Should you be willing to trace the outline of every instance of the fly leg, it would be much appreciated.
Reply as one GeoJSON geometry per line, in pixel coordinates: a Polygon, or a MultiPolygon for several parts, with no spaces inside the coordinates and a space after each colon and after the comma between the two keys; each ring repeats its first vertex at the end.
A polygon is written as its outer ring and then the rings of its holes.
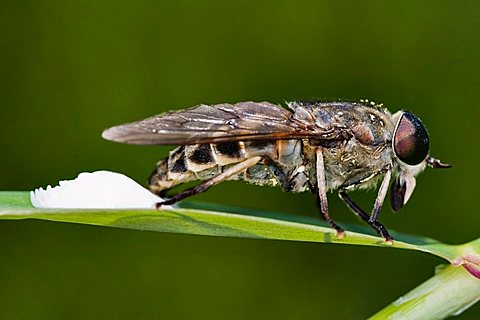
{"type": "Polygon", "coordinates": [[[320,206],[320,210],[323,218],[327,221],[332,228],[336,230],[337,237],[342,238],[344,237],[344,229],[337,225],[331,218],[328,209],[328,205],[326,189],[326,183],[324,163],[322,148],[318,147],[316,150],[316,174],[318,190],[318,201],[320,206]]]}
{"type": "Polygon", "coordinates": [[[241,172],[256,164],[261,160],[261,156],[255,156],[244,161],[236,164],[230,167],[224,171],[220,174],[206,181],[205,181],[194,187],[183,191],[175,195],[171,198],[156,204],[156,207],[159,208],[163,205],[170,205],[175,203],[186,198],[200,193],[205,191],[211,187],[227,179],[232,176],[241,172]]]}
{"type": "Polygon", "coordinates": [[[393,239],[389,233],[386,227],[378,221],[378,217],[386,195],[391,177],[391,170],[387,170],[377,196],[373,210],[371,215],[369,215],[362,210],[348,195],[345,189],[341,189],[339,192],[339,196],[352,211],[363,220],[369,224],[377,233],[385,239],[385,241],[391,243],[393,239]]]}

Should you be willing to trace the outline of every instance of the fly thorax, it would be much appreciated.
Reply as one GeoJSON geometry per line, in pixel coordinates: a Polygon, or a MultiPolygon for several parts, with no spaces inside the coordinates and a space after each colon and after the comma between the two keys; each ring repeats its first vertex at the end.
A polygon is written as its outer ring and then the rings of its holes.
{"type": "Polygon", "coordinates": [[[337,148],[324,149],[324,159],[327,188],[332,189],[340,187],[358,187],[367,186],[366,182],[372,179],[380,173],[391,161],[391,148],[375,146],[367,146],[360,144],[354,138],[346,141],[337,148]]]}

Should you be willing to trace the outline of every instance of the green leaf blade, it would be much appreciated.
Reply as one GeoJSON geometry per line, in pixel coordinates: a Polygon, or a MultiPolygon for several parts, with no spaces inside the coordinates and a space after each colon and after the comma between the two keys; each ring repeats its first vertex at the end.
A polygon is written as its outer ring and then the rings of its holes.
{"type": "Polygon", "coordinates": [[[395,240],[393,245],[389,245],[381,238],[372,234],[370,229],[360,226],[348,226],[345,238],[336,237],[335,232],[318,219],[265,211],[249,210],[212,205],[184,203],[182,207],[169,210],[132,210],[38,209],[31,207],[28,192],[0,192],[0,219],[11,220],[34,219],[141,230],[214,236],[298,241],[390,247],[427,252],[448,260],[452,265],[405,296],[400,298],[372,317],[372,319],[399,318],[403,319],[438,318],[458,314],[480,299],[479,290],[480,281],[474,277],[480,272],[480,239],[461,245],[448,245],[429,238],[392,232],[395,240]],[[458,294],[451,299],[452,287],[456,288],[458,294]],[[466,268],[454,268],[461,265],[466,268]]]}
{"type": "Polygon", "coordinates": [[[269,239],[362,245],[385,247],[391,247],[423,251],[431,253],[451,261],[457,257],[459,248],[455,246],[450,246],[429,238],[409,235],[393,232],[395,240],[393,245],[389,245],[381,238],[373,234],[368,228],[360,226],[348,226],[345,238],[341,239],[336,236],[334,230],[326,226],[320,219],[262,211],[256,211],[212,205],[187,204],[183,207],[170,210],[133,210],[51,209],[36,209],[31,206],[28,192],[0,192],[0,219],[41,219],[53,221],[85,224],[162,232],[180,233],[215,236],[269,239]],[[192,206],[199,208],[203,207],[211,210],[193,209],[192,206]]]}

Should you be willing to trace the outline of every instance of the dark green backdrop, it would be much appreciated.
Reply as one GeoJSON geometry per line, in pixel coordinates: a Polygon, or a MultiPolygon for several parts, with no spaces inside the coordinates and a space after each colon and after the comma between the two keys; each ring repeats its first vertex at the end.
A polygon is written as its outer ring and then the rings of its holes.
{"type": "MultiPolygon", "coordinates": [[[[431,153],[456,167],[446,171],[427,170],[417,180],[417,190],[403,212],[395,215],[385,206],[380,219],[393,229],[430,236],[446,242],[461,243],[479,237],[476,184],[479,179],[478,131],[480,90],[480,4],[475,1],[238,1],[0,1],[0,97],[1,123],[0,190],[29,190],[75,176],[80,172],[104,169],[122,172],[143,183],[157,160],[167,154],[168,148],[119,145],[100,139],[102,129],[171,109],[177,109],[201,103],[237,102],[247,100],[280,102],[300,98],[374,99],[394,110],[406,107],[422,118],[431,135],[431,153]]],[[[5,319],[118,319],[147,318],[246,319],[250,318],[281,319],[365,318],[431,276],[440,260],[426,255],[398,250],[286,242],[214,238],[132,231],[35,221],[0,221],[0,318],[5,319]]],[[[226,183],[201,196],[197,200],[316,216],[317,212],[312,194],[286,194],[276,189],[254,187],[239,183],[226,183]]],[[[357,222],[334,194],[330,197],[331,212],[341,222],[357,222]]],[[[354,195],[364,207],[372,207],[374,193],[358,193],[354,195]]],[[[459,318],[475,319],[480,311],[478,304],[459,318]]]]}

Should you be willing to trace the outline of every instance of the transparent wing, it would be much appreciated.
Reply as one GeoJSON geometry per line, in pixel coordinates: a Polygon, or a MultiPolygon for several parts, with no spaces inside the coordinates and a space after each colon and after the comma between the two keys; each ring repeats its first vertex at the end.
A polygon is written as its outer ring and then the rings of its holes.
{"type": "Polygon", "coordinates": [[[201,105],[188,109],[160,114],[140,121],[113,127],[104,131],[102,135],[105,139],[122,143],[152,145],[174,145],[223,142],[228,141],[274,139],[292,139],[310,137],[314,136],[322,140],[322,134],[326,134],[325,130],[317,127],[313,123],[309,123],[292,118],[292,112],[278,105],[266,102],[242,102],[234,104],[201,105]]]}

